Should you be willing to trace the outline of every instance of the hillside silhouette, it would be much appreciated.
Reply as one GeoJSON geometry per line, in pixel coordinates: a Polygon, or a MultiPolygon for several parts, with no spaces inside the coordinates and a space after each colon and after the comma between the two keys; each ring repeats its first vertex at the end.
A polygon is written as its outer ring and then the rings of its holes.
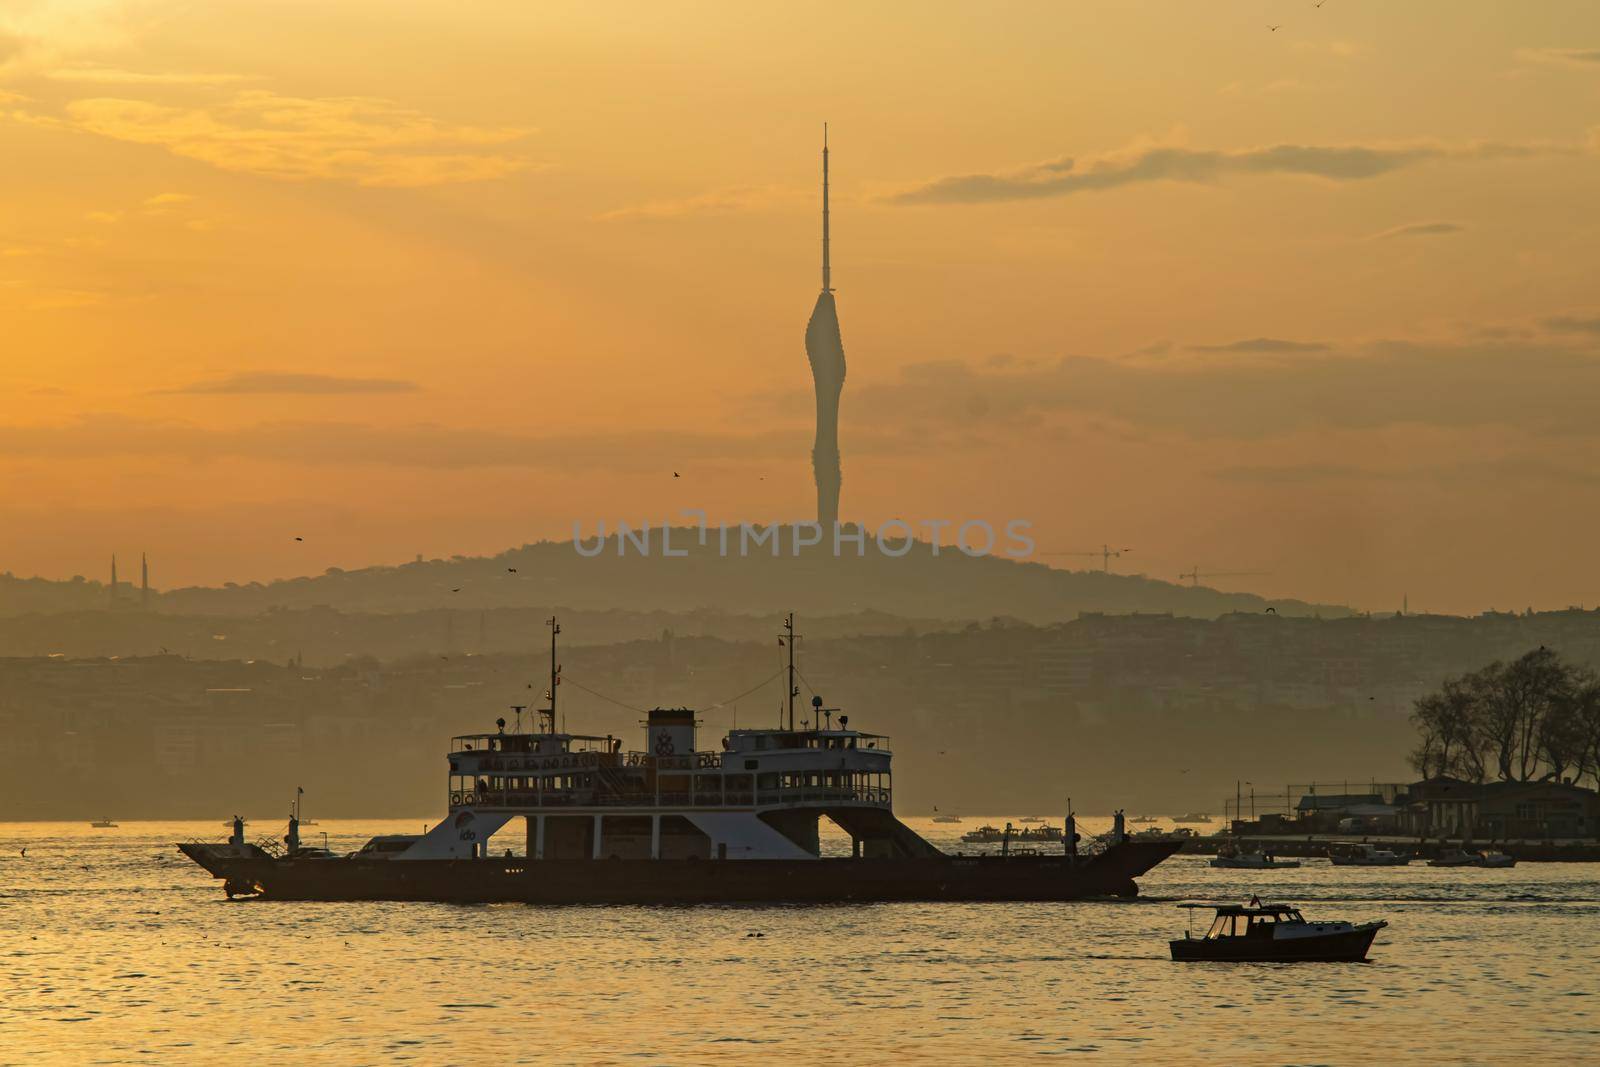
{"type": "MultiPolygon", "coordinates": [[[[677,528],[671,534],[674,551],[687,550],[684,557],[642,556],[631,548],[619,556],[614,539],[594,558],[581,557],[571,541],[530,543],[491,557],[456,557],[350,570],[331,568],[323,574],[262,583],[152,591],[151,609],[186,615],[250,615],[270,610],[328,607],[345,612],[375,613],[561,606],[582,611],[689,612],[700,610],[746,615],[793,609],[803,615],[844,615],[873,612],[916,619],[970,620],[1008,617],[1037,624],[1068,620],[1083,612],[1162,613],[1201,618],[1273,608],[1279,615],[1351,615],[1347,607],[1257,596],[1101,571],[1069,571],[998,556],[969,557],[946,545],[934,556],[933,545],[919,541],[902,557],[881,556],[869,543],[865,556],[807,549],[795,557],[786,538],[778,557],[763,546],[742,557],[735,542],[726,557],[718,553],[715,536],[702,548],[697,528],[677,528]]],[[[0,615],[94,609],[109,605],[106,586],[94,581],[49,582],[0,576],[0,615]]]]}

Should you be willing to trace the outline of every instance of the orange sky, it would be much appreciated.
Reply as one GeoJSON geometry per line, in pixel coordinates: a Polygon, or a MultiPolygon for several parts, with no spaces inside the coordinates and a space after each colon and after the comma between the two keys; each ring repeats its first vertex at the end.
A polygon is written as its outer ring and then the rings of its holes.
{"type": "Polygon", "coordinates": [[[21,574],[100,574],[110,553],[152,553],[157,585],[258,579],[569,536],[573,521],[662,519],[694,506],[729,521],[809,515],[810,382],[801,337],[818,282],[817,151],[822,120],[831,122],[835,181],[834,276],[850,370],[841,415],[847,517],[1032,519],[1042,548],[1132,547],[1121,566],[1168,579],[1187,567],[1271,572],[1218,584],[1368,607],[1462,611],[1600,603],[1599,468],[1600,9],[1590,2],[1310,2],[841,5],[637,5],[626,15],[592,4],[0,3],[0,567],[21,574]]]}

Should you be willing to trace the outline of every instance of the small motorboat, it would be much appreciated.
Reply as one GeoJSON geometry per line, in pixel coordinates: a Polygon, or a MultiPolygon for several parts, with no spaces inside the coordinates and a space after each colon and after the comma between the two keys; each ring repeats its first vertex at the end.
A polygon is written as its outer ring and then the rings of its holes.
{"type": "Polygon", "coordinates": [[[1216,914],[1213,924],[1203,936],[1195,937],[1191,928],[1184,938],[1170,941],[1172,960],[1184,962],[1364,962],[1377,932],[1388,925],[1384,920],[1356,924],[1345,921],[1307,922],[1295,906],[1283,904],[1265,904],[1253,896],[1247,905],[1186,903],[1178,906],[1192,911],[1214,907],[1216,914]]]}
{"type": "Polygon", "coordinates": [[[1136,824],[1150,824],[1155,823],[1158,821],[1155,817],[1147,816],[1139,816],[1130,820],[1131,823],[1136,824]]]}
{"type": "Polygon", "coordinates": [[[1212,818],[1209,814],[1191,812],[1178,817],[1173,820],[1176,824],[1207,824],[1212,822],[1212,818]]]}
{"type": "Polygon", "coordinates": [[[1510,868],[1515,867],[1517,862],[1514,856],[1499,851],[1484,851],[1478,854],[1478,859],[1473,865],[1488,868],[1510,868]]]}
{"type": "Polygon", "coordinates": [[[1023,817],[1018,819],[1018,824],[1038,824],[1046,822],[1045,818],[1034,816],[1029,817],[1023,817]]]}
{"type": "Polygon", "coordinates": [[[959,816],[947,814],[937,814],[932,818],[932,822],[940,824],[958,824],[962,821],[959,816]]]}
{"type": "Polygon", "coordinates": [[[1219,854],[1210,861],[1211,868],[1256,870],[1271,869],[1286,869],[1299,868],[1302,863],[1298,860],[1283,860],[1262,852],[1227,852],[1219,854]]]}
{"type": "Polygon", "coordinates": [[[1382,849],[1367,842],[1351,846],[1344,850],[1330,850],[1328,856],[1334,866],[1405,866],[1411,862],[1411,856],[1388,849],[1382,849]]]}
{"type": "Polygon", "coordinates": [[[976,830],[968,832],[962,835],[961,840],[966,843],[992,843],[1004,841],[1005,832],[991,825],[985,825],[976,830]]]}
{"type": "Polygon", "coordinates": [[[103,819],[90,822],[91,828],[118,828],[118,823],[108,818],[103,819]]]}

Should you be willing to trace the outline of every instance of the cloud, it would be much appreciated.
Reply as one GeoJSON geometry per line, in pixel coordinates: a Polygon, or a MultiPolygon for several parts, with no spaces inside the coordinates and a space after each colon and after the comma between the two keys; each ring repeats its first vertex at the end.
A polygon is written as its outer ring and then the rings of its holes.
{"type": "MultiPolygon", "coordinates": [[[[524,435],[496,430],[422,424],[383,426],[344,422],[283,421],[235,427],[212,428],[179,421],[96,414],[67,423],[42,425],[0,425],[0,454],[9,458],[41,457],[53,460],[137,456],[178,457],[198,462],[231,459],[306,465],[373,465],[416,468],[539,467],[641,471],[662,469],[661,430],[653,429],[557,437],[524,435]]],[[[740,436],[688,432],[673,435],[673,462],[721,463],[757,459],[779,461],[804,454],[809,436],[801,426],[787,432],[740,436]]]]}
{"type": "Polygon", "coordinates": [[[1191,438],[1256,440],[1320,429],[1366,430],[1401,425],[1427,426],[1450,430],[1502,426],[1541,436],[1600,437],[1600,422],[1593,417],[1593,398],[1600,395],[1600,353],[1538,341],[1478,341],[1449,344],[1376,343],[1346,350],[1258,354],[1247,360],[1175,359],[1144,361],[1076,356],[1020,372],[956,362],[924,363],[905,368],[896,380],[862,383],[851,396],[850,406],[872,412],[880,425],[920,428],[960,424],[981,432],[1004,431],[1060,418],[1100,418],[1122,426],[1191,438]]]}
{"type": "Polygon", "coordinates": [[[1191,351],[1215,353],[1251,353],[1284,354],[1322,352],[1329,350],[1328,344],[1318,342],[1300,342],[1264,337],[1253,338],[1217,345],[1190,345],[1191,351]]]}
{"type": "Polygon", "coordinates": [[[1569,48],[1523,48],[1516,50],[1515,55],[1520,61],[1539,64],[1595,68],[1600,66],[1600,48],[1573,49],[1569,48]]]}
{"type": "Polygon", "coordinates": [[[60,117],[18,112],[13,117],[40,124],[65,127],[121,141],[158,146],[178,155],[228,170],[291,180],[325,179],[367,186],[412,187],[495,179],[525,168],[527,160],[495,150],[527,134],[518,128],[454,125],[376,98],[293,98],[261,90],[239,92],[224,104],[202,108],[173,107],[135,99],[95,98],[70,101],[60,117]]]}
{"type": "Polygon", "coordinates": [[[1576,151],[1572,146],[1490,143],[1455,145],[1423,142],[1387,146],[1282,144],[1243,150],[1203,150],[1174,146],[1143,146],[1081,162],[1067,157],[1007,173],[981,173],[941,178],[891,196],[890,202],[902,204],[971,204],[1055,197],[1160,181],[1212,184],[1239,175],[1299,175],[1334,181],[1362,181],[1428,162],[1525,158],[1576,151]]]}
{"type": "Polygon", "coordinates": [[[753,187],[734,187],[680,199],[654,201],[604,212],[597,217],[603,221],[661,220],[695,216],[745,213],[768,209],[781,204],[795,201],[805,194],[793,187],[757,186],[753,187]]]}
{"type": "Polygon", "coordinates": [[[52,80],[66,82],[123,85],[140,85],[159,86],[190,85],[213,86],[258,80],[255,76],[235,74],[192,72],[142,72],[88,64],[83,64],[48,71],[45,76],[52,80]]]}
{"type": "Polygon", "coordinates": [[[162,392],[178,394],[226,395],[334,395],[395,393],[415,391],[420,387],[413,381],[377,378],[344,377],[320,374],[259,372],[240,374],[213,381],[196,383],[162,392]]]}
{"type": "Polygon", "coordinates": [[[143,206],[148,213],[154,214],[161,213],[176,207],[193,201],[194,197],[188,194],[176,193],[163,193],[146,198],[143,202],[143,206]]]}
{"type": "Polygon", "coordinates": [[[1600,335],[1600,317],[1584,318],[1562,316],[1544,320],[1544,325],[1547,329],[1563,332],[1587,333],[1600,335]]]}
{"type": "Polygon", "coordinates": [[[1220,479],[1234,482],[1269,485],[1289,485],[1313,482],[1377,482],[1410,483],[1437,486],[1443,483],[1477,485],[1492,482],[1537,482],[1583,487],[1600,486],[1600,472],[1587,468],[1566,465],[1531,456],[1508,456],[1492,459],[1478,459],[1442,464],[1426,464],[1388,468],[1312,462],[1280,465],[1243,465],[1227,467],[1214,473],[1220,479]]]}
{"type": "Polygon", "coordinates": [[[1413,223],[1397,226],[1372,235],[1368,240],[1381,241],[1402,238],[1445,235],[1463,232],[1467,229],[1464,225],[1451,222],[1440,221],[1436,222],[1413,223]]]}

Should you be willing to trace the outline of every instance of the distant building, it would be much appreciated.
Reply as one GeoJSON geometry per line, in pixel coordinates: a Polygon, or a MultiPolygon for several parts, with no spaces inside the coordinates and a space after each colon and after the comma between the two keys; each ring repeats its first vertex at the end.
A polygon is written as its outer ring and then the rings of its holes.
{"type": "Polygon", "coordinates": [[[1415,782],[1401,799],[1405,813],[1403,821],[1404,832],[1425,836],[1485,839],[1583,839],[1600,837],[1600,792],[1565,782],[1546,781],[1470,783],[1447,775],[1415,782]]]}
{"type": "Polygon", "coordinates": [[[1493,782],[1480,787],[1477,826],[1480,835],[1492,838],[1584,838],[1600,836],[1600,792],[1560,782],[1493,782]]]}

